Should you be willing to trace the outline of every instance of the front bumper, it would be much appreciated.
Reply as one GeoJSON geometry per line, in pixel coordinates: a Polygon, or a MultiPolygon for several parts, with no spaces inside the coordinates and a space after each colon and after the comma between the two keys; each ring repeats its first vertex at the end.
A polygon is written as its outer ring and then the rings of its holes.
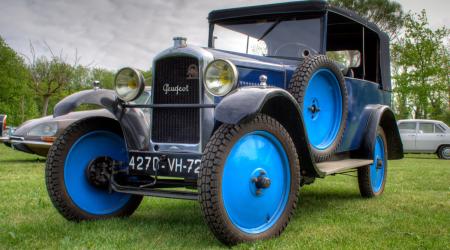
{"type": "Polygon", "coordinates": [[[8,144],[13,148],[20,151],[27,153],[36,154],[42,156],[47,156],[48,151],[52,145],[52,143],[51,142],[47,142],[35,140],[27,140],[26,138],[17,136],[12,136],[0,139],[4,144],[8,146],[8,144]]]}

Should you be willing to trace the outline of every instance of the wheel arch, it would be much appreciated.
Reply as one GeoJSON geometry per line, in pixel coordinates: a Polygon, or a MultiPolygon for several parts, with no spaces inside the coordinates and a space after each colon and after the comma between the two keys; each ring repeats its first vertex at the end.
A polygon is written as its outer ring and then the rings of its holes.
{"type": "Polygon", "coordinates": [[[314,177],[322,177],[325,175],[316,166],[313,160],[307,135],[299,105],[291,94],[285,90],[280,88],[265,88],[255,87],[249,88],[247,87],[239,89],[224,98],[217,106],[215,112],[215,118],[219,123],[236,124],[250,120],[255,117],[257,113],[262,113],[272,117],[282,124],[291,136],[295,144],[303,176],[314,177]]]}
{"type": "Polygon", "coordinates": [[[354,157],[361,158],[372,159],[373,157],[372,153],[375,146],[378,125],[382,128],[385,134],[387,143],[388,160],[403,159],[403,146],[394,113],[388,106],[384,105],[367,105],[364,111],[363,115],[368,117],[366,126],[364,130],[364,136],[361,144],[359,149],[352,153],[354,157]]]}
{"type": "MultiPolygon", "coordinates": [[[[107,90],[102,89],[98,90],[86,90],[78,92],[66,97],[56,104],[54,111],[54,117],[61,116],[73,111],[82,104],[92,104],[107,109],[116,119],[108,118],[109,122],[105,122],[105,126],[110,126],[114,120],[114,123],[119,125],[127,145],[127,149],[142,150],[148,150],[149,145],[150,129],[149,125],[142,113],[142,111],[137,108],[124,108],[121,104],[112,90],[107,90]]],[[[90,117],[84,119],[96,119],[105,118],[107,117],[90,117]]]]}

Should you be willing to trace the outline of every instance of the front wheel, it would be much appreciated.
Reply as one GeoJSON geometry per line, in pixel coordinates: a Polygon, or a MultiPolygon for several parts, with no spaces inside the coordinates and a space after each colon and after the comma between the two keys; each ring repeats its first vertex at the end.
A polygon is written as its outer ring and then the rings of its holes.
{"type": "Polygon", "coordinates": [[[358,180],[360,192],[362,196],[368,198],[378,196],[382,194],[384,190],[385,186],[387,173],[388,157],[386,139],[385,133],[381,127],[378,128],[373,155],[373,163],[370,165],[358,168],[358,180]]]}
{"type": "Polygon", "coordinates": [[[54,206],[66,219],[76,221],[101,219],[128,216],[134,212],[142,200],[142,196],[119,193],[108,190],[109,182],[108,176],[111,172],[112,160],[127,162],[127,151],[119,128],[103,119],[83,120],[70,125],[66,130],[55,142],[50,149],[46,165],[46,184],[49,195],[54,206]],[[109,124],[106,128],[105,124],[109,124]]]}
{"type": "Polygon", "coordinates": [[[205,149],[202,161],[202,168],[198,180],[200,203],[205,220],[216,237],[225,244],[232,245],[242,242],[263,239],[279,235],[287,225],[294,211],[298,198],[300,183],[300,168],[295,146],[290,136],[283,126],[274,119],[268,116],[259,114],[250,122],[238,125],[221,125],[211,138],[205,149]]]}

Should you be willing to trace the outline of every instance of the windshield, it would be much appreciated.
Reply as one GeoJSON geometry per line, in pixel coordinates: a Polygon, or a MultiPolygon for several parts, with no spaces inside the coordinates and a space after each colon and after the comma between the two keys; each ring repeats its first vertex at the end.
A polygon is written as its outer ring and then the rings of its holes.
{"type": "Polygon", "coordinates": [[[217,49],[262,56],[276,57],[297,58],[306,56],[311,53],[316,54],[320,51],[321,23],[320,18],[312,18],[314,19],[291,20],[256,21],[248,23],[244,23],[222,24],[218,23],[214,25],[213,36],[213,47],[217,49]]]}

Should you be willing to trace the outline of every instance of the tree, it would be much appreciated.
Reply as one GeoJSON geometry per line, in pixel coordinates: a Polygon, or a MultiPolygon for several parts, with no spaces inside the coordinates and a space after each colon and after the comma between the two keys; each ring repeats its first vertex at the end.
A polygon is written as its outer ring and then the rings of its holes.
{"type": "Polygon", "coordinates": [[[28,69],[31,76],[30,87],[34,90],[36,95],[42,99],[42,115],[46,117],[48,110],[49,104],[51,97],[55,96],[61,93],[69,84],[73,82],[74,77],[80,75],[80,71],[85,69],[82,67],[77,67],[78,58],[75,54],[75,60],[73,65],[67,62],[63,56],[62,51],[59,55],[55,55],[48,45],[47,46],[51,54],[51,59],[43,56],[37,57],[32,44],[30,45],[32,57],[29,61],[28,69]]]}
{"type": "Polygon", "coordinates": [[[390,0],[329,0],[330,3],[336,6],[346,8],[354,11],[360,15],[366,18],[370,21],[378,25],[380,29],[386,32],[392,38],[396,37],[397,32],[401,29],[403,20],[403,15],[402,6],[398,3],[394,1],[390,0]]]}
{"type": "Polygon", "coordinates": [[[450,63],[448,46],[444,46],[444,40],[448,39],[449,29],[443,27],[436,30],[429,28],[425,10],[418,14],[406,14],[404,23],[405,27],[403,36],[397,43],[392,45],[392,58],[394,62],[393,75],[395,86],[394,90],[396,105],[396,110],[401,119],[413,115],[413,118],[436,119],[448,119],[450,92],[449,68],[450,63]]]}
{"type": "Polygon", "coordinates": [[[4,40],[0,36],[0,113],[4,113],[8,115],[8,124],[18,125],[26,120],[35,117],[37,114],[37,108],[34,100],[32,91],[27,87],[30,79],[26,66],[22,58],[6,44],[4,40]]]}

